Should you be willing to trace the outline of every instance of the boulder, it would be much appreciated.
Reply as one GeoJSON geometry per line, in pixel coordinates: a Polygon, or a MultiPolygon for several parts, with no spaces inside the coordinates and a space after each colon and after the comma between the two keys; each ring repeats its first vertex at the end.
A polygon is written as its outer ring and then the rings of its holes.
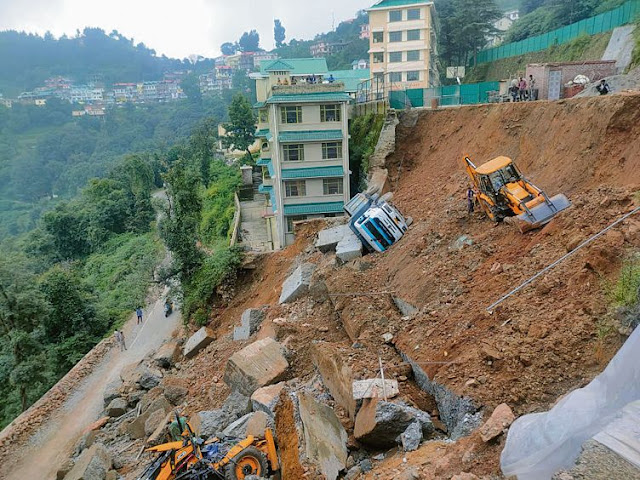
{"type": "Polygon", "coordinates": [[[424,433],[431,433],[433,429],[428,414],[402,404],[383,401],[375,398],[365,400],[356,417],[354,432],[355,438],[363,443],[376,448],[392,448],[396,443],[396,439],[416,420],[420,422],[424,433]]]}
{"type": "Polygon", "coordinates": [[[332,409],[319,403],[312,396],[302,392],[299,396],[299,405],[300,415],[304,428],[305,452],[308,459],[317,464],[326,479],[331,480],[337,479],[340,472],[346,468],[348,454],[347,445],[348,435],[332,409]]]}
{"type": "Polygon", "coordinates": [[[119,397],[112,400],[107,407],[106,412],[109,417],[119,417],[125,414],[128,406],[128,402],[123,398],[119,397]]]}
{"type": "Polygon", "coordinates": [[[420,310],[416,307],[404,300],[398,297],[394,296],[393,295],[392,299],[395,305],[403,316],[411,316],[415,314],[420,310]]]}
{"type": "Polygon", "coordinates": [[[363,245],[359,238],[349,228],[343,237],[336,246],[336,257],[343,263],[362,257],[363,245]]]}
{"type": "Polygon", "coordinates": [[[253,412],[246,425],[246,430],[245,434],[253,436],[260,439],[265,439],[265,429],[270,428],[273,432],[274,428],[274,423],[273,418],[264,412],[260,411],[258,412],[253,412]]]}
{"type": "Polygon", "coordinates": [[[180,346],[178,342],[174,340],[170,340],[162,345],[153,356],[153,360],[156,365],[161,368],[167,369],[171,368],[180,357],[180,346]]]}
{"type": "Polygon", "coordinates": [[[226,412],[231,416],[238,418],[252,411],[252,405],[250,397],[246,396],[238,391],[233,391],[225,400],[223,404],[222,409],[226,412]]]}
{"type": "Polygon", "coordinates": [[[222,438],[245,438],[247,430],[247,426],[253,414],[252,412],[241,417],[230,424],[222,431],[220,436],[222,438]]]}
{"type": "Polygon", "coordinates": [[[105,480],[118,480],[119,476],[116,470],[109,470],[106,475],[105,480]]]}
{"type": "Polygon", "coordinates": [[[280,381],[285,375],[289,365],[284,355],[284,348],[277,342],[269,337],[253,343],[232,355],[227,364],[224,377],[225,382],[234,390],[249,396],[259,388],[280,381]]]}
{"type": "Polygon", "coordinates": [[[215,435],[221,432],[234,422],[251,411],[251,403],[250,399],[239,392],[235,391],[229,395],[220,409],[208,411],[201,411],[191,418],[191,424],[197,434],[202,438],[207,438],[215,435]]]}
{"type": "Polygon", "coordinates": [[[508,428],[512,424],[515,419],[515,417],[508,405],[503,403],[496,408],[489,419],[480,429],[480,436],[484,442],[488,442],[502,434],[504,430],[508,428]]]}
{"type": "Polygon", "coordinates": [[[346,355],[332,344],[323,342],[318,342],[311,345],[312,361],[320,373],[324,385],[328,388],[336,403],[346,410],[351,419],[355,419],[356,404],[353,398],[353,392],[352,388],[353,380],[353,375],[352,370],[345,361],[346,355]]]}
{"type": "Polygon", "coordinates": [[[167,400],[173,405],[179,405],[186,397],[189,391],[184,387],[177,385],[169,385],[164,388],[164,395],[167,400]]]}
{"type": "Polygon", "coordinates": [[[143,390],[136,390],[134,391],[129,393],[126,398],[129,407],[133,407],[137,405],[140,400],[147,394],[147,392],[143,390]]]}
{"type": "Polygon", "coordinates": [[[164,416],[171,411],[171,406],[164,396],[160,396],[154,400],[145,411],[132,422],[126,426],[126,431],[132,439],[136,439],[143,438],[146,434],[145,424],[147,420],[155,411],[160,410],[162,411],[164,416]]]}
{"type": "Polygon", "coordinates": [[[203,327],[195,333],[189,338],[184,347],[183,352],[185,359],[193,358],[197,354],[215,340],[215,336],[212,330],[207,327],[203,327]]]}
{"type": "Polygon", "coordinates": [[[153,434],[162,424],[167,415],[163,409],[158,409],[151,413],[146,420],[144,426],[145,436],[149,436],[153,434]]]}
{"type": "Polygon", "coordinates": [[[285,388],[286,384],[285,382],[280,382],[276,384],[263,387],[255,391],[251,396],[252,409],[255,411],[262,411],[273,417],[276,405],[281,391],[285,388]]]}
{"type": "Polygon", "coordinates": [[[147,369],[141,375],[137,383],[145,390],[149,390],[159,385],[162,377],[155,372],[147,369]]]}
{"type": "Polygon", "coordinates": [[[347,233],[351,231],[348,225],[340,225],[335,227],[329,228],[322,230],[318,233],[318,237],[315,243],[316,248],[322,252],[327,253],[335,250],[338,244],[344,237],[347,233]]]}
{"type": "Polygon", "coordinates": [[[121,388],[123,385],[122,379],[118,378],[108,383],[103,394],[104,405],[105,409],[110,402],[121,395],[121,388]]]}
{"type": "Polygon", "coordinates": [[[58,469],[56,475],[56,480],[64,480],[65,476],[73,469],[74,464],[73,460],[69,459],[67,459],[58,469]]]}
{"type": "Polygon", "coordinates": [[[252,335],[257,331],[265,317],[265,313],[263,309],[249,308],[242,313],[241,320],[242,325],[248,326],[250,330],[250,334],[252,335]]]}
{"type": "MultiPolygon", "coordinates": [[[[169,411],[165,416],[162,422],[160,422],[156,428],[151,434],[148,438],[146,443],[150,446],[154,446],[163,443],[165,438],[165,434],[168,430],[169,423],[175,420],[175,412],[169,411]]],[[[117,469],[115,463],[114,459],[114,468],[117,469]]],[[[146,421],[145,426],[146,428],[146,421]]]]}
{"type": "Polygon", "coordinates": [[[107,472],[111,469],[112,463],[111,457],[103,444],[95,444],[82,452],[75,462],[74,466],[68,474],[64,478],[64,480],[106,480],[107,472]]]}
{"type": "Polygon", "coordinates": [[[404,451],[408,452],[417,450],[423,438],[422,430],[422,426],[420,422],[416,420],[410,424],[407,428],[400,436],[402,446],[404,451]]]}
{"type": "Polygon", "coordinates": [[[399,394],[398,381],[394,380],[385,379],[384,385],[382,379],[375,378],[377,379],[370,379],[353,381],[352,388],[354,400],[361,400],[367,398],[383,398],[385,393],[387,398],[393,398],[399,394]]]}
{"type": "Polygon", "coordinates": [[[279,301],[280,304],[292,302],[304,296],[308,291],[311,277],[316,267],[314,264],[304,263],[297,268],[283,283],[281,295],[279,301]]]}
{"type": "Polygon", "coordinates": [[[75,446],[74,451],[74,456],[80,455],[85,449],[89,448],[94,444],[97,437],[97,432],[92,430],[83,434],[82,436],[75,446]]]}

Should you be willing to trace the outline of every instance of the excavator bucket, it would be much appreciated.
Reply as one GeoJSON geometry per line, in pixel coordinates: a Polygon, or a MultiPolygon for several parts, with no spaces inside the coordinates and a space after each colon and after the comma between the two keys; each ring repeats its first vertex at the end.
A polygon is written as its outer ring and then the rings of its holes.
{"type": "Polygon", "coordinates": [[[515,217],[514,221],[522,233],[538,228],[549,222],[556,215],[567,208],[572,204],[564,194],[557,194],[536,206],[515,217]]]}

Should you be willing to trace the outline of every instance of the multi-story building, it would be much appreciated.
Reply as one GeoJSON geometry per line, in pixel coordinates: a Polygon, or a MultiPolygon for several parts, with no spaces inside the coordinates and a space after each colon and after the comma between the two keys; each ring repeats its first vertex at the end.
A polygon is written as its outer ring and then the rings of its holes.
{"type": "Polygon", "coordinates": [[[437,86],[439,82],[436,61],[436,35],[434,19],[434,5],[432,1],[416,0],[382,0],[368,9],[370,30],[370,65],[374,80],[378,82],[383,79],[399,88],[425,88],[437,86]]]}
{"type": "Polygon", "coordinates": [[[267,208],[271,213],[266,218],[274,249],[278,249],[293,242],[294,222],[310,218],[337,216],[342,215],[344,203],[350,199],[349,184],[348,121],[347,105],[350,98],[341,82],[328,83],[326,59],[311,58],[268,61],[261,63],[260,73],[250,74],[256,81],[257,96],[258,128],[256,136],[262,140],[261,157],[258,164],[263,166],[263,183],[259,189],[268,195],[267,208]]]}
{"type": "Polygon", "coordinates": [[[104,89],[90,85],[75,85],[70,87],[67,98],[71,103],[85,103],[102,102],[104,98],[104,89]]]}
{"type": "Polygon", "coordinates": [[[360,31],[359,38],[362,39],[368,39],[370,36],[370,28],[368,23],[366,23],[360,25],[360,31]]]}
{"type": "Polygon", "coordinates": [[[255,52],[253,58],[254,63],[254,67],[255,69],[259,69],[261,62],[269,60],[276,60],[278,57],[278,55],[274,53],[263,51],[258,51],[260,52],[255,52]]]}
{"type": "Polygon", "coordinates": [[[320,41],[310,46],[310,54],[314,57],[321,57],[326,55],[330,55],[342,51],[349,43],[346,42],[330,43],[324,41],[320,41]]]}

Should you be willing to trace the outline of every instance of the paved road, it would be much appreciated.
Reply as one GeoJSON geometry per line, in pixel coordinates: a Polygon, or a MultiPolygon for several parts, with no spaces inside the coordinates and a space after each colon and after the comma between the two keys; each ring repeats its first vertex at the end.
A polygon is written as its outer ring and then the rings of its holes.
{"type": "Polygon", "coordinates": [[[164,293],[160,298],[146,307],[144,311],[144,321],[142,325],[136,325],[135,315],[129,320],[123,329],[128,350],[121,353],[117,347],[107,354],[101,363],[97,365],[93,372],[77,385],[59,412],[45,423],[29,440],[27,447],[21,450],[21,458],[5,480],[45,480],[54,479],[58,468],[69,457],[74,446],[83,433],[84,429],[100,417],[103,410],[103,393],[107,384],[118,376],[123,367],[140,360],[148,353],[159,347],[165,339],[169,338],[180,323],[181,319],[179,312],[175,312],[166,319],[164,315],[164,293]]]}

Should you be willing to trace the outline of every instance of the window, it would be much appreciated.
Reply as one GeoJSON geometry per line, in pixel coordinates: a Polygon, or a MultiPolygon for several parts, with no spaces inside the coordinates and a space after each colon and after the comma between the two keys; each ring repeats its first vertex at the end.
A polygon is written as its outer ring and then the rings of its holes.
{"type": "Polygon", "coordinates": [[[304,161],[304,144],[288,144],[284,145],[283,144],[284,161],[304,161]]]}
{"type": "Polygon", "coordinates": [[[402,32],[400,31],[398,32],[390,32],[389,35],[389,42],[401,42],[402,40],[402,32]]]}
{"type": "Polygon", "coordinates": [[[342,142],[330,142],[326,143],[322,143],[322,159],[325,160],[334,159],[338,159],[342,158],[342,142]]]}
{"type": "Polygon", "coordinates": [[[307,219],[307,215],[300,215],[298,216],[288,216],[286,217],[287,229],[286,233],[293,233],[294,231],[294,222],[302,221],[307,219]]]}
{"type": "Polygon", "coordinates": [[[402,21],[402,10],[394,10],[389,12],[389,22],[395,22],[402,21]]]}
{"type": "Polygon", "coordinates": [[[337,122],[341,120],[341,105],[337,104],[333,105],[320,105],[320,114],[321,122],[337,122]]]}
{"type": "Polygon", "coordinates": [[[296,123],[302,123],[302,106],[288,106],[286,107],[281,107],[281,119],[282,123],[289,123],[287,124],[296,123]]]}
{"type": "Polygon", "coordinates": [[[383,32],[373,32],[372,36],[373,40],[373,43],[383,43],[384,39],[384,35],[383,32]]]}
{"type": "Polygon", "coordinates": [[[343,178],[324,178],[323,181],[323,195],[334,195],[343,194],[343,178]]]}
{"type": "Polygon", "coordinates": [[[393,72],[389,74],[389,78],[390,82],[402,82],[402,73],[400,72],[393,72]]]}
{"type": "Polygon", "coordinates": [[[407,51],[407,61],[419,61],[420,59],[420,51],[418,50],[410,50],[412,51],[407,51]]]}
{"type": "Polygon", "coordinates": [[[389,62],[391,63],[395,63],[402,62],[402,52],[392,52],[390,53],[389,54],[389,62]]]}
{"type": "Polygon", "coordinates": [[[306,180],[294,180],[290,181],[284,181],[285,187],[285,197],[297,197],[306,196],[306,180]]]}
{"type": "Polygon", "coordinates": [[[384,61],[384,53],[380,52],[375,52],[377,53],[373,53],[373,63],[383,63],[384,61]]]}
{"type": "Polygon", "coordinates": [[[268,121],[268,110],[266,109],[260,109],[259,112],[259,123],[267,123],[268,121]]]}
{"type": "Polygon", "coordinates": [[[419,81],[420,79],[420,72],[418,71],[408,71],[406,74],[406,80],[409,81],[419,81]]]}
{"type": "Polygon", "coordinates": [[[408,30],[407,33],[407,41],[409,41],[420,40],[421,38],[420,30],[418,29],[414,30],[408,30]]]}
{"type": "Polygon", "coordinates": [[[407,12],[407,20],[418,20],[421,18],[421,14],[420,9],[409,9],[407,12]]]}

